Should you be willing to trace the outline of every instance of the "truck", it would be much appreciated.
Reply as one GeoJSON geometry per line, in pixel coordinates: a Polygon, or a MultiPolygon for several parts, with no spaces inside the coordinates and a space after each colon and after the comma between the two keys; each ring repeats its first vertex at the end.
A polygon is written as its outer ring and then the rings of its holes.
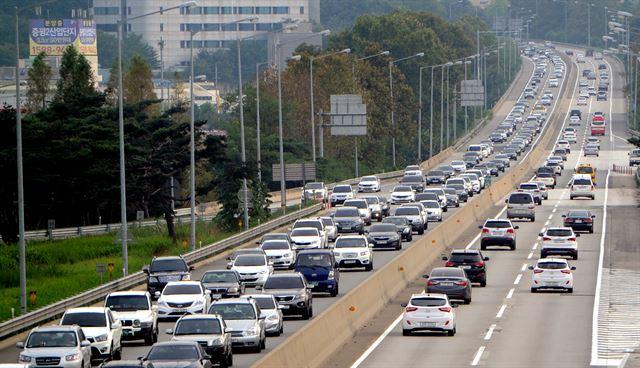
{"type": "Polygon", "coordinates": [[[591,135],[593,136],[600,135],[604,136],[606,131],[606,122],[604,114],[600,114],[596,113],[592,118],[590,126],[591,135]]]}

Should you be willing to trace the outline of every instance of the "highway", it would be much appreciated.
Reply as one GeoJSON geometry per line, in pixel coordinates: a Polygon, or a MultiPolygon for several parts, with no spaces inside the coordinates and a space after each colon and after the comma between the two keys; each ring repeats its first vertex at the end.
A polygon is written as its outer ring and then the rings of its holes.
{"type": "MultiPolygon", "coordinates": [[[[630,146],[627,142],[625,106],[622,89],[624,77],[620,64],[608,60],[609,69],[613,68],[610,100],[597,102],[593,96],[583,108],[583,121],[578,133],[578,143],[574,144],[556,188],[549,191],[549,199],[536,209],[536,222],[518,222],[516,251],[490,248],[482,253],[492,259],[488,263],[488,287],[474,289],[472,304],[457,307],[457,334],[453,338],[437,334],[419,334],[409,337],[402,336],[401,325],[402,302],[406,302],[411,294],[424,290],[424,281],[417,280],[365,328],[357,332],[351,344],[338,352],[327,366],[376,367],[400,366],[405,367],[431,366],[438,367],[484,366],[489,367],[555,367],[618,366],[626,353],[640,344],[640,257],[637,230],[639,210],[637,190],[632,176],[619,174],[609,170],[612,164],[627,165],[630,146]],[[595,232],[578,237],[580,259],[569,263],[578,268],[574,273],[574,294],[552,292],[530,293],[531,273],[527,268],[539,258],[540,239],[538,235],[546,226],[562,226],[562,215],[571,209],[589,209],[596,215],[595,232]],[[567,185],[578,163],[588,163],[597,168],[596,200],[579,199],[570,200],[567,185]],[[600,156],[584,158],[581,153],[584,138],[589,135],[587,119],[595,110],[607,113],[608,129],[606,136],[602,138],[600,156]]],[[[478,222],[464,237],[466,241],[451,245],[447,248],[479,248],[478,222]]],[[[571,88],[571,105],[554,113],[566,121],[569,106],[574,108],[579,88],[573,78],[571,88]]],[[[573,64],[580,72],[585,68],[597,71],[597,62],[588,57],[585,64],[573,64]]],[[[496,204],[493,213],[498,217],[505,214],[503,204],[496,204]]],[[[443,266],[441,260],[431,266],[443,266]]]]}

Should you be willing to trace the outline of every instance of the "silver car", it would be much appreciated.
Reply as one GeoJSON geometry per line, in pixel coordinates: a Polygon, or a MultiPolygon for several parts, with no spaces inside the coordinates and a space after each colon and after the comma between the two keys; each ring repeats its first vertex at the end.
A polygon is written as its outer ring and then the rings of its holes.
{"type": "Polygon", "coordinates": [[[222,299],[214,302],[209,309],[209,314],[216,314],[221,316],[226,324],[231,334],[232,344],[233,347],[242,347],[251,348],[253,352],[260,353],[266,346],[266,335],[264,319],[262,318],[260,309],[256,301],[252,299],[233,298],[231,299],[222,299]]]}
{"type": "Polygon", "coordinates": [[[33,367],[42,366],[52,366],[68,368],[91,368],[91,343],[87,340],[80,326],[75,325],[71,326],[61,326],[39,327],[32,329],[28,336],[26,342],[17,342],[16,347],[22,350],[18,359],[19,363],[28,364],[33,367]]]}
{"type": "Polygon", "coordinates": [[[520,227],[513,225],[511,221],[507,219],[487,219],[484,225],[478,227],[482,230],[481,237],[481,250],[485,250],[489,246],[497,245],[504,246],[509,246],[511,250],[516,250],[516,235],[515,231],[520,227]]]}
{"type": "Polygon", "coordinates": [[[260,308],[260,317],[264,319],[265,329],[267,334],[276,336],[280,336],[283,332],[284,319],[281,306],[278,303],[274,296],[269,294],[247,294],[242,296],[244,298],[250,298],[255,300],[260,308]]]}
{"type": "Polygon", "coordinates": [[[589,143],[584,146],[583,151],[584,156],[594,156],[599,157],[599,147],[595,144],[594,144],[589,143]]]}
{"type": "Polygon", "coordinates": [[[506,201],[507,205],[507,219],[518,218],[528,218],[530,221],[535,222],[535,204],[533,195],[529,193],[525,192],[515,192],[517,193],[512,193],[506,201]]]}

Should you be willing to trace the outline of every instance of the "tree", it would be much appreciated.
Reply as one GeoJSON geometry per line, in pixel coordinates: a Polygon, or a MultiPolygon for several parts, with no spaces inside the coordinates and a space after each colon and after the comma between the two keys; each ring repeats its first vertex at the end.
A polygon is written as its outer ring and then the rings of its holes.
{"type": "Polygon", "coordinates": [[[51,68],[45,61],[46,53],[42,52],[34,58],[32,66],[28,72],[27,91],[26,95],[27,99],[27,109],[31,112],[46,108],[46,99],[50,90],[49,85],[52,74],[51,68]]]}
{"type": "Polygon", "coordinates": [[[66,103],[70,105],[74,105],[80,100],[87,96],[96,95],[94,76],[91,67],[86,58],[82,55],[72,46],[68,46],[65,50],[63,54],[59,71],[60,78],[57,84],[57,89],[54,98],[56,102],[66,103]]]}
{"type": "MultiPolygon", "coordinates": [[[[157,54],[154,48],[145,41],[140,34],[127,32],[127,36],[123,40],[123,62],[127,63],[134,55],[138,55],[152,67],[157,67],[159,63],[157,54]]],[[[97,34],[98,54],[98,58],[101,64],[105,66],[112,65],[117,62],[118,54],[117,37],[111,34],[98,30],[97,34]]]]}
{"type": "Polygon", "coordinates": [[[123,81],[124,94],[124,98],[127,104],[136,104],[144,101],[157,99],[157,96],[155,95],[151,69],[150,69],[149,65],[140,55],[136,54],[131,60],[129,68],[123,81]]]}
{"type": "Polygon", "coordinates": [[[181,105],[186,103],[187,99],[186,94],[184,90],[185,88],[179,72],[175,71],[173,75],[173,86],[170,100],[171,100],[174,105],[181,105]]]}

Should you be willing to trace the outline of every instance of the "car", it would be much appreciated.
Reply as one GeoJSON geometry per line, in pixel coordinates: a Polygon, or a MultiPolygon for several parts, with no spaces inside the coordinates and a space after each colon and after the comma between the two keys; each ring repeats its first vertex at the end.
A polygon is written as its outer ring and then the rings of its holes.
{"type": "Polygon", "coordinates": [[[427,209],[427,217],[428,221],[442,222],[443,218],[443,214],[442,209],[439,202],[431,200],[428,200],[419,202],[427,209]]]}
{"type": "Polygon", "coordinates": [[[333,249],[333,253],[335,257],[335,262],[339,268],[364,268],[366,272],[373,270],[374,263],[372,250],[370,249],[373,245],[368,243],[367,237],[358,235],[348,235],[344,236],[341,236],[337,239],[333,249]]]}
{"type": "Polygon", "coordinates": [[[488,157],[489,153],[487,149],[481,145],[477,144],[473,144],[475,145],[469,145],[467,151],[470,152],[476,152],[480,154],[482,159],[488,157]]]}
{"type": "MultiPolygon", "coordinates": [[[[246,285],[262,285],[273,272],[273,267],[268,260],[267,255],[257,254],[242,254],[235,259],[231,269],[236,271],[240,276],[242,283],[246,285]]],[[[293,232],[307,230],[303,228],[294,230],[293,232]]],[[[314,229],[317,233],[317,229],[314,229]]]]}
{"type": "Polygon", "coordinates": [[[418,175],[406,175],[400,180],[400,184],[405,186],[409,186],[415,192],[419,193],[423,191],[425,186],[425,181],[423,177],[418,175]]]}
{"type": "MultiPolygon", "coordinates": [[[[415,207],[419,209],[422,216],[423,221],[425,225],[425,231],[428,223],[428,212],[426,208],[420,201],[415,201],[417,202],[400,205],[402,206],[400,207],[415,207]]],[[[445,205],[446,207],[446,202],[445,205]]]]}
{"type": "Polygon", "coordinates": [[[479,157],[478,156],[474,154],[471,156],[464,156],[463,159],[467,168],[473,168],[479,161],[477,157],[479,157]]]}
{"type": "Polygon", "coordinates": [[[565,132],[563,135],[563,139],[568,141],[570,143],[577,143],[577,136],[575,132],[565,132]]]}
{"type": "MultiPolygon", "coordinates": [[[[227,259],[227,269],[231,269],[236,258],[241,255],[248,255],[253,254],[258,255],[262,255],[266,256],[266,253],[260,248],[246,248],[244,249],[239,249],[233,252],[227,259]]],[[[290,234],[286,234],[286,239],[290,240],[293,248],[295,248],[295,245],[289,235],[290,234]]],[[[279,237],[272,237],[274,238],[269,237],[268,239],[282,239],[279,237]]],[[[267,239],[266,234],[262,239],[267,239]]]]}
{"type": "Polygon", "coordinates": [[[233,365],[232,339],[231,334],[228,330],[225,322],[220,315],[208,314],[203,314],[199,315],[186,315],[179,318],[176,322],[174,328],[166,330],[166,334],[171,336],[171,341],[185,342],[186,341],[199,343],[205,353],[209,356],[208,360],[223,367],[228,367],[233,365]]]}
{"type": "Polygon", "coordinates": [[[476,174],[468,173],[463,173],[458,176],[460,178],[467,178],[470,180],[473,192],[476,193],[480,193],[482,189],[481,183],[476,174]]]}
{"type": "Polygon", "coordinates": [[[145,363],[144,367],[165,368],[173,367],[196,368],[209,368],[213,367],[209,357],[199,343],[195,341],[168,341],[154,344],[145,356],[141,360],[145,363]]]}
{"type": "Polygon", "coordinates": [[[575,233],[571,227],[549,227],[544,231],[539,233],[539,236],[542,237],[541,246],[541,258],[545,258],[550,255],[566,255],[571,257],[576,261],[578,258],[578,246],[577,239],[580,235],[575,233]]]}
{"type": "Polygon", "coordinates": [[[581,124],[581,121],[579,117],[577,116],[571,116],[569,119],[569,126],[577,126],[581,124]]]}
{"type": "Polygon", "coordinates": [[[302,196],[303,200],[319,200],[323,202],[327,202],[328,198],[328,189],[323,182],[309,182],[304,185],[303,190],[302,196]]]}
{"type": "Polygon", "coordinates": [[[403,235],[396,225],[392,223],[373,224],[371,227],[366,233],[368,242],[373,249],[378,248],[380,249],[387,248],[398,250],[402,249],[402,243],[403,235]]]}
{"type": "Polygon", "coordinates": [[[427,185],[434,184],[443,184],[446,180],[446,176],[444,172],[445,171],[437,170],[431,170],[427,172],[426,179],[426,183],[427,185]]]}
{"type": "Polygon", "coordinates": [[[448,188],[444,187],[446,188],[442,188],[445,193],[447,201],[447,207],[460,207],[460,199],[457,192],[454,188],[448,188]]]}
{"type": "Polygon", "coordinates": [[[404,175],[412,175],[423,176],[423,173],[421,169],[420,165],[409,165],[407,166],[406,166],[404,171],[404,175]]]}
{"type": "Polygon", "coordinates": [[[340,204],[342,204],[345,200],[355,198],[353,189],[351,185],[345,184],[338,184],[340,185],[335,185],[329,198],[330,200],[330,204],[333,206],[340,204]]]}
{"type": "Polygon", "coordinates": [[[420,235],[424,234],[424,232],[427,227],[426,222],[420,209],[416,207],[399,207],[394,211],[394,216],[401,216],[407,218],[412,227],[412,231],[416,231],[420,235]]]}
{"type": "MultiPolygon", "coordinates": [[[[296,251],[307,249],[315,249],[324,248],[325,244],[321,235],[317,228],[311,227],[301,227],[291,230],[290,235],[293,241],[293,245],[292,248],[296,251]]],[[[352,207],[345,207],[348,208],[354,208],[352,207]]]]}
{"type": "Polygon", "coordinates": [[[596,216],[589,210],[569,210],[566,215],[562,215],[563,219],[563,223],[565,227],[569,227],[576,231],[582,230],[587,231],[590,233],[594,233],[594,220],[596,216]]]}
{"type": "MultiPolygon", "coordinates": [[[[495,143],[502,143],[505,141],[505,137],[502,134],[498,133],[492,133],[490,136],[490,140],[495,143]]],[[[466,167],[466,162],[465,165],[466,167]]],[[[464,164],[464,161],[463,162],[464,164]]]]}
{"type": "Polygon", "coordinates": [[[515,230],[519,229],[519,226],[515,225],[508,219],[503,219],[498,218],[494,219],[487,219],[483,225],[479,226],[481,230],[481,250],[486,250],[488,246],[508,246],[512,250],[516,249],[517,242],[515,230]]]}
{"type": "Polygon", "coordinates": [[[583,164],[578,164],[575,169],[575,174],[580,174],[589,175],[594,184],[596,183],[597,171],[597,169],[590,164],[586,163],[581,163],[583,164]]]}
{"type": "MultiPolygon", "coordinates": [[[[315,250],[307,250],[300,252],[294,268],[295,271],[303,275],[308,285],[314,293],[328,293],[333,297],[337,296],[339,291],[339,284],[340,274],[336,259],[332,250],[326,249],[317,249],[315,250]]],[[[341,235],[338,239],[345,237],[341,235]]]]}
{"type": "Polygon", "coordinates": [[[549,156],[546,161],[555,163],[562,169],[564,169],[564,159],[562,156],[558,156],[552,155],[553,156],[549,156]]]}
{"type": "Polygon", "coordinates": [[[535,203],[534,198],[532,194],[527,192],[514,192],[516,193],[511,193],[506,201],[507,205],[507,219],[518,218],[528,218],[531,222],[535,222],[535,203]]]}
{"type": "Polygon", "coordinates": [[[530,193],[534,198],[535,203],[539,205],[543,204],[542,203],[542,194],[541,192],[538,184],[533,182],[527,182],[525,183],[521,183],[518,187],[517,191],[520,192],[530,193]]]}
{"type": "MultiPolygon", "coordinates": [[[[204,273],[200,281],[205,289],[210,291],[210,298],[212,299],[229,298],[238,297],[243,294],[245,290],[245,286],[242,282],[240,274],[237,271],[224,269],[217,270],[209,270],[204,273]]],[[[280,240],[274,240],[277,242],[285,242],[280,240]]]]}
{"type": "Polygon", "coordinates": [[[548,82],[548,86],[554,88],[559,86],[559,82],[557,78],[550,78],[548,82]]]}
{"type": "Polygon", "coordinates": [[[296,258],[296,251],[294,250],[289,242],[282,240],[268,240],[261,244],[261,248],[265,253],[269,261],[273,266],[274,269],[292,269],[296,258]]]}
{"type": "Polygon", "coordinates": [[[385,217],[389,216],[390,214],[390,206],[389,202],[386,197],[381,195],[377,195],[376,197],[378,197],[382,210],[382,216],[385,217]]]}
{"type": "Polygon", "coordinates": [[[338,234],[345,233],[353,233],[364,234],[364,220],[361,218],[360,213],[357,208],[353,207],[338,207],[335,211],[331,216],[332,216],[336,225],[337,230],[338,234]]]}
{"type": "Polygon", "coordinates": [[[640,165],[640,148],[637,148],[632,150],[628,153],[629,159],[629,166],[636,166],[640,165]]]}
{"type": "Polygon", "coordinates": [[[597,94],[596,100],[599,101],[607,101],[607,92],[605,91],[598,91],[597,94]]]}
{"type": "MultiPolygon", "coordinates": [[[[162,293],[157,292],[158,302],[157,301],[158,315],[159,319],[175,318],[187,314],[205,313],[208,307],[210,300],[210,291],[205,289],[200,281],[175,281],[168,284],[164,288],[162,293]]],[[[236,264],[244,258],[261,257],[252,255],[241,255],[236,260],[236,264]]]]}
{"type": "Polygon", "coordinates": [[[429,275],[423,275],[423,278],[427,278],[427,284],[425,288],[425,292],[430,294],[432,293],[445,294],[450,299],[461,300],[466,304],[470,304],[472,300],[472,294],[471,283],[466,274],[465,270],[458,267],[438,267],[433,269],[429,275]]]}
{"type": "MultiPolygon", "coordinates": [[[[371,220],[375,219],[379,222],[381,222],[384,216],[383,212],[382,205],[378,196],[368,196],[361,198],[365,200],[366,200],[371,214],[371,220]]],[[[334,238],[332,241],[336,240],[334,238]]]]}
{"type": "Polygon", "coordinates": [[[410,299],[409,303],[401,305],[405,308],[402,317],[402,324],[403,336],[410,336],[413,332],[424,331],[438,331],[445,332],[450,336],[456,335],[456,315],[454,309],[458,304],[451,304],[446,294],[434,293],[423,293],[421,294],[413,294],[410,299]]]}
{"type": "Polygon", "coordinates": [[[255,353],[260,353],[266,346],[266,337],[265,320],[261,318],[261,313],[260,308],[255,300],[248,298],[233,298],[229,299],[221,299],[212,303],[208,310],[208,314],[217,315],[223,318],[231,337],[232,348],[246,348],[255,353]]]}
{"type": "MultiPolygon", "coordinates": [[[[437,170],[443,171],[447,177],[448,178],[454,175],[455,175],[455,169],[449,165],[442,165],[437,168],[437,170]]],[[[479,155],[477,154],[479,153],[475,152],[476,155],[479,155]]]]}
{"type": "Polygon", "coordinates": [[[455,160],[450,163],[450,164],[455,170],[457,172],[461,172],[465,170],[466,169],[466,165],[464,162],[464,161],[459,160],[455,160]]]}
{"type": "Polygon", "coordinates": [[[586,197],[595,200],[595,185],[591,179],[591,175],[585,174],[575,174],[572,179],[570,183],[570,199],[572,200],[579,197],[586,197]]]}
{"type": "Polygon", "coordinates": [[[600,148],[600,139],[596,137],[592,137],[590,136],[585,138],[587,139],[585,140],[586,144],[592,144],[596,145],[599,150],[600,148]]]}
{"type": "Polygon", "coordinates": [[[147,275],[147,290],[152,296],[156,296],[156,292],[161,292],[167,284],[172,281],[189,280],[191,276],[190,271],[192,271],[194,267],[188,265],[185,259],[180,256],[168,256],[164,257],[154,257],[151,262],[150,266],[143,266],[142,271],[147,275]]]}
{"type": "Polygon", "coordinates": [[[590,156],[594,156],[599,157],[599,147],[595,144],[586,144],[583,148],[583,153],[584,157],[590,156]]]}
{"type": "Polygon", "coordinates": [[[391,204],[397,204],[415,202],[415,193],[413,189],[409,186],[403,185],[399,185],[394,187],[391,193],[391,204]]]}
{"type": "Polygon", "coordinates": [[[543,258],[538,260],[534,266],[529,266],[528,268],[533,271],[531,287],[530,289],[532,293],[538,292],[542,289],[558,289],[565,290],[569,293],[573,293],[573,280],[572,271],[577,268],[569,265],[566,259],[556,258],[543,258]]]}
{"type": "Polygon", "coordinates": [[[313,298],[311,288],[307,283],[303,275],[299,273],[283,273],[270,276],[264,286],[257,288],[264,294],[269,294],[274,296],[282,308],[283,314],[288,315],[299,315],[303,320],[307,320],[313,316],[313,298]]]}
{"type": "Polygon", "coordinates": [[[380,179],[376,176],[363,176],[359,181],[357,187],[358,192],[379,192],[381,189],[381,184],[380,179]]]}
{"type": "Polygon", "coordinates": [[[464,185],[460,184],[451,183],[446,185],[443,189],[454,189],[458,197],[458,201],[461,202],[467,202],[469,197],[468,193],[464,185]]]}
{"type": "MultiPolygon", "coordinates": [[[[321,219],[316,217],[317,218],[305,218],[296,220],[290,230],[291,231],[300,228],[316,228],[318,231],[320,239],[320,243],[319,247],[323,248],[327,246],[328,242],[328,235],[323,222],[321,219]]],[[[292,243],[292,247],[297,248],[297,244],[292,243]]],[[[359,205],[363,205],[362,203],[359,205]]]]}
{"type": "Polygon", "coordinates": [[[59,323],[60,326],[71,326],[76,325],[81,327],[84,335],[87,340],[91,341],[91,361],[117,360],[121,359],[122,353],[122,323],[115,318],[109,308],[101,307],[81,307],[67,309],[63,315],[59,323]]]}
{"type": "Polygon", "coordinates": [[[371,215],[371,211],[368,202],[364,199],[359,198],[357,199],[349,199],[344,202],[344,207],[353,207],[357,208],[360,215],[366,225],[371,225],[372,220],[371,215]]]}
{"type": "Polygon", "coordinates": [[[569,154],[571,151],[571,147],[570,142],[564,139],[557,140],[556,147],[559,148],[565,149],[567,154],[569,154]]]}
{"type": "Polygon", "coordinates": [[[543,200],[547,200],[548,198],[548,189],[545,183],[545,181],[539,180],[537,177],[529,182],[534,183],[538,185],[540,191],[541,197],[543,200]]]}
{"type": "MultiPolygon", "coordinates": [[[[259,245],[268,240],[283,240],[288,242],[293,245],[293,241],[288,233],[268,233],[264,235],[260,238],[260,239],[256,241],[256,244],[259,245]]],[[[249,250],[254,251],[258,253],[261,253],[259,248],[248,248],[250,249],[246,249],[238,250],[241,252],[249,250]]]]}
{"type": "MultiPolygon", "coordinates": [[[[329,242],[334,242],[337,237],[337,229],[333,218],[329,216],[323,216],[318,218],[323,222],[327,236],[329,242]]],[[[370,202],[369,198],[365,198],[369,204],[370,208],[372,207],[372,203],[370,202]]],[[[379,203],[378,197],[370,197],[376,199],[377,203],[379,203]]],[[[372,210],[372,216],[374,216],[374,210],[372,210]]],[[[382,207],[378,204],[377,204],[378,208],[382,207]]]]}
{"type": "Polygon", "coordinates": [[[471,182],[468,178],[459,177],[453,177],[455,178],[448,179],[445,185],[447,187],[451,185],[462,185],[464,188],[469,197],[472,197],[474,193],[473,188],[471,182]]]}
{"type": "Polygon", "coordinates": [[[382,224],[391,224],[395,225],[397,230],[401,235],[402,239],[406,241],[412,241],[412,225],[406,217],[402,216],[390,216],[383,219],[382,224]]]}
{"type": "Polygon", "coordinates": [[[30,367],[46,365],[54,365],[65,368],[92,368],[91,358],[92,354],[91,349],[91,344],[87,339],[79,325],[71,325],[69,326],[57,326],[37,327],[31,330],[28,335],[25,342],[17,342],[16,347],[21,350],[18,357],[18,363],[25,364],[30,367]]]}
{"type": "Polygon", "coordinates": [[[144,340],[145,345],[151,345],[157,341],[158,335],[158,331],[157,308],[152,305],[152,297],[147,291],[119,291],[110,293],[105,297],[105,307],[110,309],[115,319],[119,320],[122,326],[122,340],[144,340]]]}
{"type": "Polygon", "coordinates": [[[586,106],[588,103],[588,97],[582,95],[578,97],[577,104],[579,106],[586,106]]]}
{"type": "Polygon", "coordinates": [[[256,301],[260,309],[260,318],[264,320],[266,334],[269,336],[281,336],[284,330],[284,317],[280,306],[274,296],[269,294],[246,294],[241,297],[247,299],[252,299],[256,301]]]}
{"type": "Polygon", "coordinates": [[[567,148],[555,147],[552,153],[554,156],[558,156],[562,158],[564,160],[562,161],[567,161],[567,157],[569,153],[569,150],[565,149],[567,148]]]}
{"type": "Polygon", "coordinates": [[[543,199],[548,199],[548,192],[547,188],[555,188],[556,182],[555,174],[554,173],[544,172],[539,172],[541,173],[536,173],[535,179],[534,181],[540,184],[544,184],[544,191],[542,192],[543,196],[543,199]]]}
{"type": "Polygon", "coordinates": [[[483,256],[480,250],[474,249],[453,249],[449,257],[443,256],[442,260],[446,261],[445,267],[461,268],[465,272],[468,279],[472,282],[479,283],[481,287],[485,287],[487,282],[487,275],[486,262],[491,258],[483,256]]]}

